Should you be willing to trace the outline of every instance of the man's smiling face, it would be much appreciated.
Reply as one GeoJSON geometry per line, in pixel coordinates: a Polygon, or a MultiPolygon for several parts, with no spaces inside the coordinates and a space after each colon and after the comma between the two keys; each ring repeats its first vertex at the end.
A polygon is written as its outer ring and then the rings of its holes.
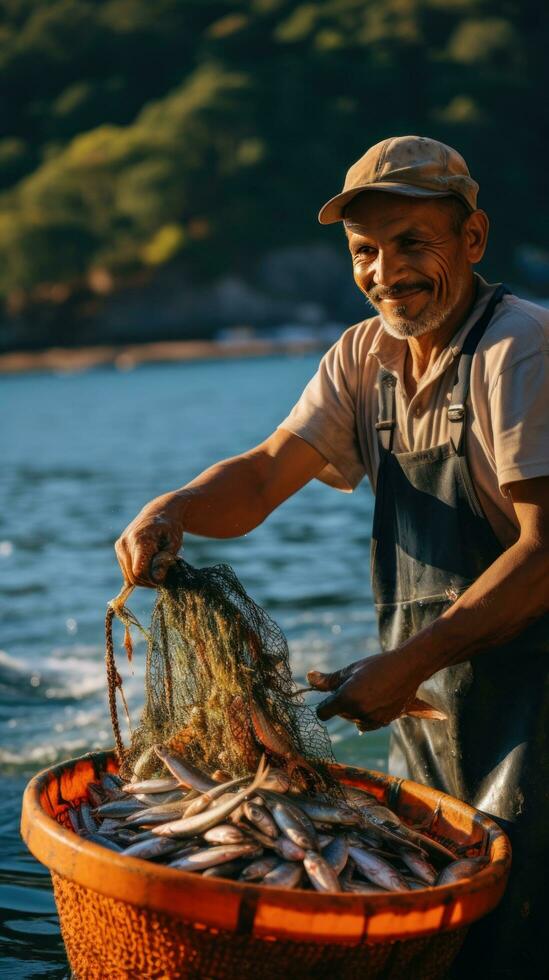
{"type": "Polygon", "coordinates": [[[345,227],[352,257],[355,282],[381,315],[386,331],[399,338],[420,336],[444,325],[458,308],[471,284],[473,262],[478,261],[483,252],[488,224],[482,211],[461,215],[454,198],[415,198],[373,190],[360,193],[345,209],[345,227]],[[479,222],[485,223],[482,248],[479,255],[479,222]]]}

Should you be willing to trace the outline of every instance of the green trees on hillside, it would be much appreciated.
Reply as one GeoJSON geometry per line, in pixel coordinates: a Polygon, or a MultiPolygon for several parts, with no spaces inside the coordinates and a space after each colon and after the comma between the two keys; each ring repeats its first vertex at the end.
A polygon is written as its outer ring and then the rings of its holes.
{"type": "Polygon", "coordinates": [[[297,4],[293,0],[154,0],[5,0],[0,49],[0,107],[4,121],[0,147],[0,293],[32,290],[37,284],[76,281],[95,269],[121,275],[181,257],[195,276],[209,278],[221,270],[242,271],[271,246],[312,241],[328,233],[316,228],[315,213],[325,198],[338,190],[347,166],[372,143],[388,135],[418,131],[451,142],[463,151],[482,187],[482,201],[499,229],[491,255],[511,270],[513,247],[520,241],[543,245],[549,210],[544,164],[548,117],[547,12],[534,0],[318,0],[297,4]]]}

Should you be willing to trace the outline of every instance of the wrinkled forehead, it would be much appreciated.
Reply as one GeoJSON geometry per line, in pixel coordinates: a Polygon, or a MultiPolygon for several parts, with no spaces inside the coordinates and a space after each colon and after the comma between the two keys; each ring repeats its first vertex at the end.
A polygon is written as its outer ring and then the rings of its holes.
{"type": "Polygon", "coordinates": [[[391,238],[412,231],[428,234],[438,231],[448,221],[447,198],[421,200],[383,193],[369,191],[359,195],[351,201],[345,210],[343,223],[348,239],[354,236],[391,238]]]}

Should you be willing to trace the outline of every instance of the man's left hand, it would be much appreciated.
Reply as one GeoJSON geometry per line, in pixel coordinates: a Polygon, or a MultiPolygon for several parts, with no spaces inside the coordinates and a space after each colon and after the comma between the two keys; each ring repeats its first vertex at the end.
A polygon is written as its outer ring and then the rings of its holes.
{"type": "Polygon", "coordinates": [[[334,692],[317,706],[317,715],[322,721],[338,715],[356,724],[361,731],[373,730],[387,725],[405,711],[407,705],[416,695],[417,688],[424,678],[410,665],[410,658],[403,656],[398,649],[367,658],[329,675],[313,670],[307,676],[309,683],[318,690],[334,692]]]}

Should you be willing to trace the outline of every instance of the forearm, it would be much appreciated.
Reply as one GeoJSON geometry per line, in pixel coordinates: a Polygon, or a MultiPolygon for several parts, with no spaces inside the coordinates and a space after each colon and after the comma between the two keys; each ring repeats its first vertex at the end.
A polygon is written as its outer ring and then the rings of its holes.
{"type": "Polygon", "coordinates": [[[265,488],[264,470],[265,466],[260,453],[252,453],[222,461],[209,468],[173,495],[173,506],[181,523],[182,530],[196,535],[217,538],[226,538],[244,535],[260,524],[270,513],[270,500],[265,488]]]}
{"type": "Polygon", "coordinates": [[[549,550],[535,541],[519,539],[516,544],[502,554],[453,605],[431,624],[404,643],[399,649],[403,656],[412,658],[417,663],[419,675],[425,680],[439,669],[468,660],[488,648],[499,645],[513,638],[529,624],[549,610],[549,590],[548,586],[549,550]]]}

